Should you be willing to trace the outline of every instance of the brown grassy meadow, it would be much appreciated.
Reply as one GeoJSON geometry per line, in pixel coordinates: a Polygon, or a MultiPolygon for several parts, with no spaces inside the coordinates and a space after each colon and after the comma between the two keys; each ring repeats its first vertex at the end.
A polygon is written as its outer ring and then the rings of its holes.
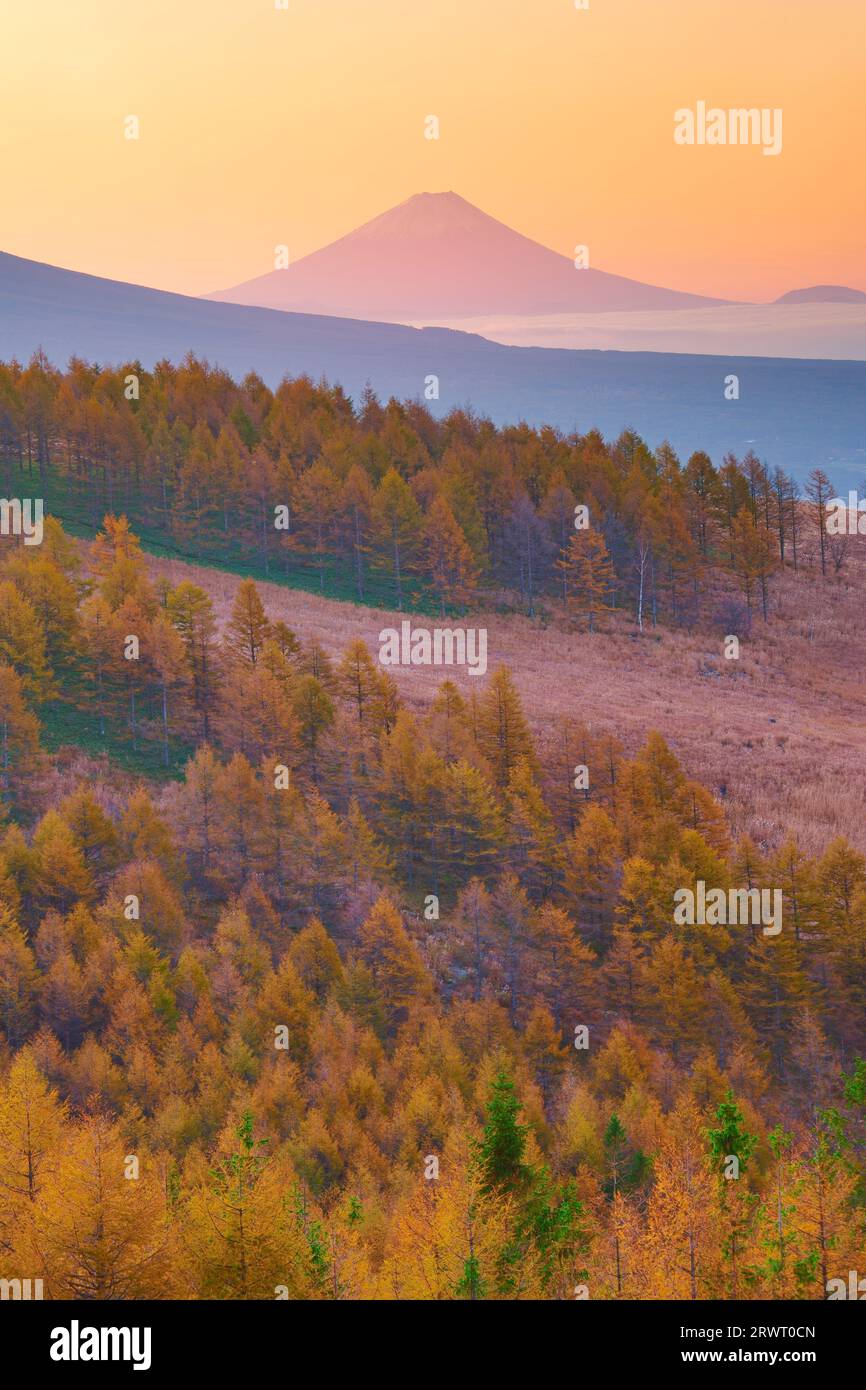
{"type": "MultiPolygon", "coordinates": [[[[488,629],[488,670],[503,662],[511,669],[542,751],[559,719],[569,717],[583,721],[596,733],[613,733],[631,753],[653,727],[661,731],[688,770],[724,801],[734,833],[749,831],[762,847],[772,847],[790,830],[806,850],[814,853],[840,833],[866,851],[866,694],[863,682],[863,647],[859,629],[866,572],[866,541],[857,538],[842,576],[822,578],[814,565],[796,575],[786,570],[772,581],[770,622],[754,619],[751,635],[742,639],[740,660],[724,660],[722,635],[647,627],[642,634],[624,614],[607,615],[603,631],[594,634],[573,630],[559,613],[539,621],[484,611],[460,621],[488,629]]],[[[375,656],[381,628],[398,625],[405,614],[354,605],[263,582],[258,586],[270,617],[285,620],[304,641],[317,640],[329,655],[338,657],[352,638],[362,636],[375,656]]],[[[148,557],[151,571],[176,583],[187,578],[209,591],[220,623],[227,618],[240,579],[231,574],[170,559],[148,557]]],[[[405,703],[422,710],[446,673],[466,692],[483,681],[458,669],[391,667],[405,703]]]]}

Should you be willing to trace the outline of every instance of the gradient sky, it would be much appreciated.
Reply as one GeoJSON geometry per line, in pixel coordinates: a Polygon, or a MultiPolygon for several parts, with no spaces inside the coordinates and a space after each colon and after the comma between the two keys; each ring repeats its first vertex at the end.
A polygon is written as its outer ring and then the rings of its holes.
{"type": "Polygon", "coordinates": [[[105,0],[45,0],[6,8],[0,24],[0,249],[71,268],[194,294],[225,287],[272,269],[274,244],[287,243],[295,260],[418,191],[452,189],[514,228],[566,254],[586,242],[593,266],[687,291],[762,300],[809,283],[846,283],[866,290],[866,79],[866,4],[857,0],[590,0],[589,12],[576,11],[572,0],[288,0],[288,11],[275,10],[272,0],[152,0],[140,7],[105,0]],[[776,159],[755,148],[681,148],[673,143],[673,111],[702,99],[712,105],[784,108],[784,152],[776,159]],[[439,142],[423,139],[423,118],[434,112],[442,122],[439,142]],[[123,139],[123,119],[133,113],[141,119],[140,141],[123,139]]]}

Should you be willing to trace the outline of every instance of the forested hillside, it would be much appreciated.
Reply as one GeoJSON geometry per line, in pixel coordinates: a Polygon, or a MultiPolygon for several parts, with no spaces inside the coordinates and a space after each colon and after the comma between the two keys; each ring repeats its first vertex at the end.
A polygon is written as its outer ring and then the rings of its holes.
{"type": "Polygon", "coordinates": [[[300,378],[272,391],[253,373],[240,382],[189,357],[178,367],[163,362],[150,374],[134,363],[109,371],[74,360],[63,374],[38,354],[28,366],[0,363],[0,455],[10,496],[36,484],[56,515],[92,535],[106,512],[126,515],[146,545],[357,600],[438,611],[460,610],[490,597],[530,615],[563,606],[587,623],[608,607],[628,611],[640,624],[720,622],[738,632],[767,607],[772,575],[783,565],[838,575],[850,554],[849,538],[826,536],[824,504],[833,491],[825,473],[816,468],[804,492],[794,478],[748,454],[741,461],[729,454],[718,469],[702,451],[681,462],[667,444],[653,451],[632,430],[607,443],[597,432],[567,436],[553,429],[500,428],[463,410],[438,420],[420,403],[379,402],[369,390],[357,412],[343,390],[300,378]],[[718,609],[718,575],[740,596],[718,609]],[[575,532],[575,506],[586,507],[591,525],[575,532]]]}
{"type": "MultiPolygon", "coordinates": [[[[0,836],[0,1278],[43,1278],[47,1297],[434,1299],[827,1297],[827,1284],[863,1263],[866,1138],[866,859],[840,837],[809,858],[792,838],[771,849],[731,833],[721,804],[687,774],[651,724],[636,755],[576,719],[566,699],[554,746],[536,740],[508,669],[496,667],[468,693],[445,679],[425,706],[411,710],[363,640],[351,640],[336,660],[265,610],[253,579],[242,582],[222,628],[202,586],[154,581],[126,517],[109,513],[84,551],[49,517],[40,546],[6,538],[0,553],[0,776],[5,817],[0,836]],[[784,927],[675,924],[674,893],[696,886],[780,890],[784,927]]],[[[511,448],[493,437],[470,457],[491,467],[488,505],[511,476],[534,536],[550,491],[594,499],[607,477],[612,535],[631,486],[683,500],[681,542],[697,569],[686,574],[653,531],[658,616],[683,618],[703,566],[743,532],[769,552],[770,500],[738,469],[743,500],[725,528],[723,483],[711,473],[712,506],[675,469],[666,481],[643,451],[622,474],[599,440],[596,471],[555,478],[548,454],[587,470],[585,443],[529,438],[511,448]]],[[[168,528],[213,517],[212,545],[222,546],[214,498],[231,496],[224,481],[196,494],[175,474],[160,514],[150,446],[132,410],[82,390],[79,417],[127,422],[141,455],[62,442],[60,399],[77,400],[69,380],[21,423],[24,470],[60,473],[81,500],[98,478],[121,511],[148,510],[168,528]]],[[[471,508],[444,495],[472,474],[426,449],[412,478],[431,477],[420,524],[456,528],[472,554],[471,508]]],[[[299,392],[295,462],[279,455],[297,492],[327,449],[324,398],[306,384],[287,387],[278,412],[299,392]]],[[[417,501],[384,447],[368,445],[376,464],[349,463],[343,480],[417,501]]],[[[427,583],[433,605],[471,601],[407,564],[407,587],[427,583]]],[[[365,585],[376,552],[360,545],[334,558],[365,585]]],[[[212,460],[237,446],[216,413],[212,460]]],[[[522,589],[554,602],[560,571],[522,589]]],[[[640,593],[626,569],[615,571],[619,603],[640,593]]],[[[266,459],[250,434],[244,468],[266,459]]],[[[486,557],[489,577],[513,550],[486,557]]],[[[327,576],[323,552],[304,559],[327,576]]]]}

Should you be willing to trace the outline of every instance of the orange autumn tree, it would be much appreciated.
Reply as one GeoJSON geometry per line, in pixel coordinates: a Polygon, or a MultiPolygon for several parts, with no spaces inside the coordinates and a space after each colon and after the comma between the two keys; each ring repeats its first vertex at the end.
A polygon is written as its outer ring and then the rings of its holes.
{"type": "Polygon", "coordinates": [[[424,574],[438,603],[441,616],[445,616],[447,608],[465,608],[474,596],[478,572],[467,541],[448,503],[440,494],[433,501],[429,509],[421,538],[420,547],[424,574]]]}
{"type": "Polygon", "coordinates": [[[572,535],[567,546],[556,563],[562,572],[563,598],[567,610],[586,617],[590,634],[594,631],[597,616],[608,609],[610,596],[615,587],[615,575],[603,535],[594,529],[584,529],[572,535]]]}

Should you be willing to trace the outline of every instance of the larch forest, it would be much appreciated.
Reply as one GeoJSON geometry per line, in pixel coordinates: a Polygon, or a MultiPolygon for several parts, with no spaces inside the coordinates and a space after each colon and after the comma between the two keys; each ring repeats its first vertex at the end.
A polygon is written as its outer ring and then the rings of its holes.
{"type": "Polygon", "coordinates": [[[816,472],[806,490],[755,460],[653,452],[640,439],[498,428],[463,411],[437,421],[421,406],[367,397],[356,411],[339,390],[300,379],[271,392],[254,376],[237,383],[200,362],[107,370],[76,361],[60,373],[41,356],[0,368],[0,447],[7,494],[38,491],[50,500],[40,545],[6,534],[0,562],[0,1276],[40,1276],[48,1298],[407,1300],[648,1299],[818,1299],[863,1258],[866,1187],[866,856],[839,834],[808,855],[791,835],[770,845],[731,830],[722,801],[686,770],[649,717],[641,745],[629,750],[566,690],[557,724],[537,729],[504,663],[474,682],[441,672],[429,698],[411,704],[361,636],[333,655],[268,612],[255,581],[268,578],[457,623],[484,604],[561,626],[563,643],[603,642],[609,630],[688,629],[765,623],[768,591],[781,571],[831,586],[850,557],[821,527],[830,480],[816,472]],[[784,927],[676,920],[675,894],[695,887],[780,892],[784,927]],[[249,560],[222,621],[204,583],[171,582],[148,565],[159,546],[228,572],[249,560]],[[580,506],[596,524],[575,530],[580,506]]]}

